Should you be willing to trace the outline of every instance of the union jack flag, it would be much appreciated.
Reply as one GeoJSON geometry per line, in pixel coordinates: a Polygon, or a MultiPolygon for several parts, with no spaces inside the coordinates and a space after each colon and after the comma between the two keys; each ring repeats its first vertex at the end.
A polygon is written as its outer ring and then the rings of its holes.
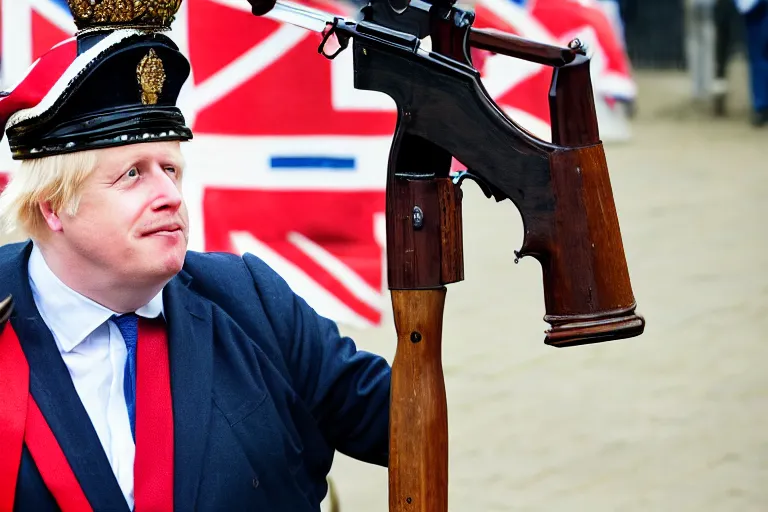
{"type": "MultiPolygon", "coordinates": [[[[316,53],[320,35],[295,27],[252,16],[245,1],[187,0],[177,18],[171,35],[191,61],[192,73],[178,102],[196,138],[183,146],[189,164],[184,186],[191,217],[190,249],[256,253],[282,275],[319,313],[358,328],[378,324],[381,318],[384,185],[388,153],[395,122],[394,104],[387,96],[352,89],[351,51],[330,62],[316,53]]],[[[3,78],[6,86],[25,77],[31,64],[50,48],[76,33],[65,0],[3,0],[3,78]]],[[[74,43],[65,43],[60,51],[46,54],[46,62],[60,56],[59,74],[72,62],[74,43]]],[[[2,101],[15,101],[24,87],[2,101]]],[[[10,166],[5,145],[3,157],[10,166]]],[[[33,69],[26,80],[35,78],[33,69]]]]}
{"type": "MultiPolygon", "coordinates": [[[[184,190],[191,218],[190,249],[207,251],[252,252],[263,259],[321,314],[344,324],[361,327],[378,325],[387,304],[383,293],[385,178],[391,140],[396,121],[395,104],[387,95],[353,89],[352,51],[344,51],[333,61],[316,54],[321,35],[251,14],[246,0],[185,0],[171,35],[191,62],[192,71],[178,102],[196,138],[183,146],[189,167],[185,175],[184,190]]],[[[2,0],[2,73],[5,88],[24,77],[31,64],[53,46],[72,37],[76,30],[65,0],[2,0]]],[[[500,56],[486,56],[480,64],[485,88],[514,120],[542,139],[549,138],[547,94],[551,72],[538,65],[500,56]]],[[[542,0],[521,7],[507,0],[477,0],[477,25],[510,31],[535,40],[557,44],[560,40],[542,21],[531,15],[531,6],[546,3],[542,0]]],[[[303,0],[308,6],[352,16],[351,7],[320,0],[303,0]]],[[[5,138],[0,146],[0,163],[6,170],[12,163],[5,138]]],[[[63,60],[72,59],[71,45],[58,53],[63,60]]]]}

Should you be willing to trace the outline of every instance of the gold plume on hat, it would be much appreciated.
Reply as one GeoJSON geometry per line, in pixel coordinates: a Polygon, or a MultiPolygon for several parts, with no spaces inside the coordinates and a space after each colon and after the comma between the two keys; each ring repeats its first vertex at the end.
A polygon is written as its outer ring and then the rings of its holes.
{"type": "Polygon", "coordinates": [[[182,0],[67,0],[76,25],[79,30],[95,30],[101,28],[138,28],[146,30],[161,30],[168,29],[181,5],[182,0]]]}

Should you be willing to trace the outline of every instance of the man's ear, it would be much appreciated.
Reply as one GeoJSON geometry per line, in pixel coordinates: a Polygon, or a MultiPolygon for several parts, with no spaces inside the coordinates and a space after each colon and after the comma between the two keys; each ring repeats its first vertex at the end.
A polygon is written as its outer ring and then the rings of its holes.
{"type": "Polygon", "coordinates": [[[57,213],[52,209],[50,201],[40,201],[39,206],[40,210],[48,226],[51,230],[55,232],[64,230],[60,219],[57,213]]]}

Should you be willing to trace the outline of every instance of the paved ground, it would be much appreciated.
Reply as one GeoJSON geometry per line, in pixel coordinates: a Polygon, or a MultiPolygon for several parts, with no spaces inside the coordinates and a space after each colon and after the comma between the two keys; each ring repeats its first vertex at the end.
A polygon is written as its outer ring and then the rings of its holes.
{"type": "MultiPolygon", "coordinates": [[[[488,202],[473,186],[467,187],[464,206],[466,281],[449,287],[444,336],[444,363],[449,401],[450,459],[450,510],[462,512],[521,511],[579,511],[747,512],[768,510],[768,264],[765,222],[768,216],[768,130],[754,131],[746,124],[744,84],[738,83],[732,119],[717,121],[691,107],[687,99],[689,85],[684,77],[666,74],[640,74],[641,95],[633,142],[606,148],[638,310],[647,317],[647,331],[640,339],[560,350],[543,345],[543,303],[540,266],[532,258],[511,264],[522,237],[520,218],[511,205],[488,202]]],[[[338,456],[332,475],[339,488],[343,512],[383,512],[387,510],[387,471],[338,456]]],[[[362,347],[393,357],[395,341],[390,315],[381,329],[361,332],[346,329],[362,347]]],[[[733,72],[741,80],[742,67],[733,72]]]]}

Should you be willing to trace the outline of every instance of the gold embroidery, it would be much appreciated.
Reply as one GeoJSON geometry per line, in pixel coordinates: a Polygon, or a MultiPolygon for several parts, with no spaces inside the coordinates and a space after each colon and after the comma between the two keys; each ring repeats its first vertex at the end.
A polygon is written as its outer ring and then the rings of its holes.
{"type": "Polygon", "coordinates": [[[104,25],[112,26],[123,24],[149,29],[163,29],[169,27],[180,7],[182,0],[67,0],[78,30],[104,25]]]}
{"type": "Polygon", "coordinates": [[[166,77],[162,61],[157,55],[154,49],[150,49],[149,53],[141,60],[136,69],[138,81],[142,91],[141,99],[144,105],[153,105],[157,103],[165,81],[166,77]]]}

